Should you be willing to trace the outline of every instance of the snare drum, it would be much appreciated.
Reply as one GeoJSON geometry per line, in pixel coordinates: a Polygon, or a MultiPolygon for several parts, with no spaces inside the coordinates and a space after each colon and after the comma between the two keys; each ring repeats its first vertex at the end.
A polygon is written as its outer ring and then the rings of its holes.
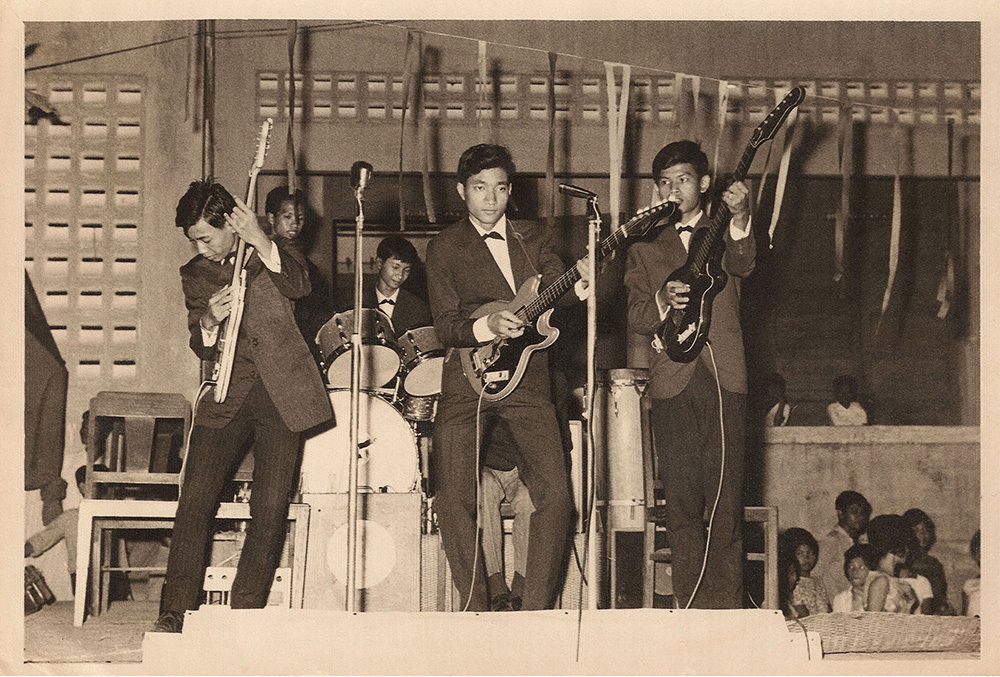
{"type": "Polygon", "coordinates": [[[413,422],[426,421],[433,422],[435,415],[438,395],[419,396],[404,394],[397,404],[404,418],[413,422]]]}
{"type": "MultiPolygon", "coordinates": [[[[358,486],[361,491],[372,492],[407,493],[415,490],[419,483],[418,455],[415,435],[410,425],[390,403],[372,393],[360,392],[358,438],[360,447],[358,469],[358,486]]],[[[346,493],[349,489],[350,390],[333,390],[328,393],[338,425],[305,439],[300,477],[300,492],[305,493],[346,493]]]]}
{"type": "MultiPolygon", "coordinates": [[[[383,312],[370,308],[362,308],[361,313],[361,389],[372,389],[384,386],[398,374],[401,360],[397,351],[391,320],[383,312]]],[[[351,336],[354,331],[354,311],[350,310],[335,315],[319,330],[316,339],[322,358],[322,367],[330,388],[351,388],[351,336]]]]}
{"type": "Polygon", "coordinates": [[[445,350],[443,345],[438,339],[433,326],[426,326],[408,330],[397,338],[404,369],[403,387],[406,393],[419,397],[440,394],[445,350]]]}

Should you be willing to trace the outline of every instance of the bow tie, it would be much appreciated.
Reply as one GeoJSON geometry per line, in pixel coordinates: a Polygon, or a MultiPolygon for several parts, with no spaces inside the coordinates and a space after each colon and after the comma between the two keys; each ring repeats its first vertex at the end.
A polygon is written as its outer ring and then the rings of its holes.
{"type": "Polygon", "coordinates": [[[379,301],[379,305],[386,304],[390,305],[394,305],[394,300],[389,298],[385,298],[379,301]]]}
{"type": "Polygon", "coordinates": [[[504,237],[499,233],[494,231],[490,231],[482,235],[484,241],[490,239],[496,239],[504,242],[504,237]]]}
{"type": "Polygon", "coordinates": [[[680,233],[686,232],[691,233],[695,229],[694,226],[688,225],[683,226],[679,224],[676,228],[677,232],[680,233]]]}

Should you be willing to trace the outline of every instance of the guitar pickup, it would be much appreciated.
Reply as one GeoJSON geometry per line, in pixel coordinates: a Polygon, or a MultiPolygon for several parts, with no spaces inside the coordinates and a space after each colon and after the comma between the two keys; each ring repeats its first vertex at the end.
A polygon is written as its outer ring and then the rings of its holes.
{"type": "Polygon", "coordinates": [[[510,374],[508,370],[500,370],[502,371],[490,372],[486,372],[483,376],[483,381],[488,384],[503,381],[510,381],[510,374]]]}
{"type": "Polygon", "coordinates": [[[694,333],[696,329],[696,325],[694,323],[690,323],[678,336],[678,343],[682,343],[690,336],[694,333]]]}

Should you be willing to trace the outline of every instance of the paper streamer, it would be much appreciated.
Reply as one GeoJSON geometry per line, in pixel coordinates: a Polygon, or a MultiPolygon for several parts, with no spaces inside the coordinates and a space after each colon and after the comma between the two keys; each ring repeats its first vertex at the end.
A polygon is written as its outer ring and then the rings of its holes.
{"type": "Polygon", "coordinates": [[[901,128],[897,116],[894,132],[896,147],[896,163],[893,188],[893,201],[890,245],[887,282],[883,297],[881,308],[880,324],[888,305],[897,269],[899,253],[901,228],[901,185],[899,159],[902,151],[900,139],[901,135],[901,128]]]}
{"type": "Polygon", "coordinates": [[[297,187],[295,167],[296,163],[293,134],[295,102],[295,82],[294,53],[297,36],[297,21],[289,20],[287,30],[289,67],[288,88],[288,124],[285,159],[289,195],[294,194],[297,187]]]}
{"type": "Polygon", "coordinates": [[[838,156],[839,169],[841,174],[841,200],[834,224],[834,281],[839,282],[843,277],[843,260],[846,229],[850,219],[850,203],[851,181],[853,166],[853,120],[851,108],[847,106],[842,106],[839,111],[838,156]]]}
{"type": "Polygon", "coordinates": [[[477,83],[478,103],[477,115],[478,133],[478,139],[480,143],[483,143],[489,138],[486,133],[486,128],[487,124],[491,126],[492,122],[487,112],[486,107],[488,100],[487,69],[487,42],[480,40],[478,42],[478,65],[479,79],[477,83]]]}
{"type": "MultiPolygon", "coordinates": [[[[429,223],[437,223],[430,183],[430,163],[431,142],[427,122],[426,106],[423,105],[421,96],[419,109],[417,113],[418,137],[420,141],[420,162],[422,181],[423,197],[429,223]]],[[[423,52],[423,35],[421,32],[418,36],[418,44],[417,61],[422,62],[423,52]]],[[[416,83],[416,87],[423,88],[422,82],[418,79],[416,83]]],[[[423,72],[422,65],[417,71],[423,72]]]]}
{"type": "Polygon", "coordinates": [[[415,61],[413,48],[414,40],[414,35],[412,31],[408,31],[404,55],[402,91],[402,105],[400,129],[398,180],[397,179],[400,231],[406,231],[406,213],[404,197],[403,180],[404,156],[404,146],[406,123],[406,117],[412,80],[413,61],[415,61]]]}
{"type": "MultiPolygon", "coordinates": [[[[780,215],[787,179],[791,153],[795,145],[796,125],[798,109],[793,107],[786,122],[783,140],[783,150],[780,162],[774,202],[768,233],[769,248],[773,248],[773,236],[780,215]]],[[[790,90],[786,88],[781,90],[776,89],[776,100],[781,101],[790,90]]]]}
{"type": "Polygon", "coordinates": [[[555,140],[556,136],[555,113],[556,102],[555,97],[555,85],[557,54],[549,51],[548,56],[549,71],[548,90],[548,145],[546,163],[546,172],[545,183],[548,195],[546,214],[547,225],[551,228],[554,224],[555,210],[555,140]]]}
{"type": "Polygon", "coordinates": [[[700,76],[691,75],[690,77],[692,85],[692,124],[689,130],[689,137],[700,141],[701,137],[700,132],[701,128],[700,119],[700,86],[701,80],[700,76]]]}
{"type": "Polygon", "coordinates": [[[617,105],[615,99],[615,63],[605,62],[608,103],[608,120],[610,173],[610,199],[611,229],[615,231],[619,227],[620,191],[624,137],[628,107],[631,66],[622,64],[622,83],[620,95],[617,105]]]}
{"type": "Polygon", "coordinates": [[[949,196],[954,202],[953,208],[948,210],[949,215],[945,257],[945,267],[939,284],[936,298],[940,305],[937,316],[940,320],[946,318],[949,311],[955,288],[955,268],[954,263],[961,216],[959,192],[954,181],[953,171],[954,131],[953,120],[949,118],[947,124],[947,174],[949,182],[949,196]]]}
{"type": "Polygon", "coordinates": [[[718,100],[719,104],[718,125],[718,133],[712,165],[712,185],[715,185],[718,171],[720,149],[723,139],[723,135],[726,121],[729,96],[729,82],[720,80],[719,83],[718,100]]]}

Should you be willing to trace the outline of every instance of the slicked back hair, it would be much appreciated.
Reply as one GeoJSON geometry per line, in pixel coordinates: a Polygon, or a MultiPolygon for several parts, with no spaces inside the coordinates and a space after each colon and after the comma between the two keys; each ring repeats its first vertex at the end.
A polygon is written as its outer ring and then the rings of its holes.
{"type": "Polygon", "coordinates": [[[509,182],[513,177],[515,170],[515,165],[509,150],[501,145],[484,143],[472,146],[462,153],[458,165],[458,182],[464,185],[470,177],[475,175],[486,169],[501,168],[506,172],[509,182]]]}
{"type": "Polygon", "coordinates": [[[175,224],[187,235],[189,228],[202,219],[215,228],[220,229],[225,225],[225,214],[231,213],[235,209],[236,203],[231,194],[220,184],[210,178],[205,180],[192,182],[185,193],[180,199],[176,207],[175,224]]]}

